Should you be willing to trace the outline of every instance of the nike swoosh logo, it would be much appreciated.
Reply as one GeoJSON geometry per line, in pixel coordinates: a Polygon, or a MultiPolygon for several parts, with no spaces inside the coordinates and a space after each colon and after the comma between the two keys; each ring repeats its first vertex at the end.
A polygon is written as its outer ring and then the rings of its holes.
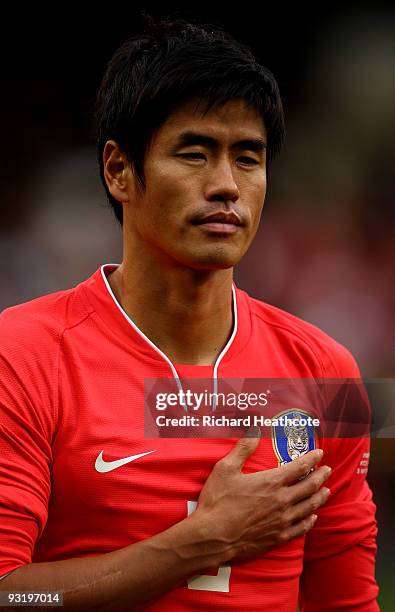
{"type": "Polygon", "coordinates": [[[103,449],[98,456],[95,463],[95,468],[97,472],[102,473],[106,473],[118,468],[126,464],[136,460],[144,456],[152,453],[157,451],[154,450],[131,456],[117,460],[106,462],[108,461],[103,460],[103,449]]]}

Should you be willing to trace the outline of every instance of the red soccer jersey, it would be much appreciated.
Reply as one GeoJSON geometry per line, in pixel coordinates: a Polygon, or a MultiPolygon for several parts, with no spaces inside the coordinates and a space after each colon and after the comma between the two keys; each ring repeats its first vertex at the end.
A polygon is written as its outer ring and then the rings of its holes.
{"type": "MultiPolygon", "coordinates": [[[[28,563],[108,553],[159,533],[182,519],[191,511],[214,464],[234,447],[234,439],[173,439],[144,437],[144,379],[173,376],[172,365],[134,325],[117,304],[105,276],[115,267],[109,264],[72,290],[56,293],[3,311],[0,323],[0,575],[28,563]],[[109,462],[141,455],[116,468],[106,471],[109,462]]],[[[319,518],[307,537],[296,539],[257,558],[219,569],[217,575],[192,579],[146,608],[153,611],[215,610],[220,611],[257,610],[295,611],[301,583],[303,610],[347,609],[350,604],[362,612],[376,610],[377,587],[374,580],[375,534],[375,509],[360,461],[369,454],[369,439],[321,440],[325,462],[334,469],[328,483],[332,496],[317,513],[319,518]],[[352,573],[344,584],[345,574],[352,567],[352,573]]],[[[273,307],[253,299],[241,290],[235,290],[237,328],[216,366],[174,366],[180,377],[212,377],[213,369],[220,378],[354,378],[360,375],[353,359],[345,349],[315,327],[273,307]]],[[[280,464],[272,439],[264,438],[245,466],[245,471],[265,470],[280,464]]]]}

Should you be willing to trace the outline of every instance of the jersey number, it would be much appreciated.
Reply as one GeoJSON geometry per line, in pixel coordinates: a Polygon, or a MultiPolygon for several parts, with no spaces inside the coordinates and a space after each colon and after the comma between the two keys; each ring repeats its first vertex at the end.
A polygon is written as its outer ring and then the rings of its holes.
{"type": "MultiPolygon", "coordinates": [[[[231,566],[227,564],[219,567],[217,574],[213,576],[209,575],[198,575],[194,576],[188,580],[188,589],[207,591],[229,592],[229,586],[231,570],[231,566]]],[[[197,501],[188,501],[188,516],[193,513],[197,506],[197,501]]]]}

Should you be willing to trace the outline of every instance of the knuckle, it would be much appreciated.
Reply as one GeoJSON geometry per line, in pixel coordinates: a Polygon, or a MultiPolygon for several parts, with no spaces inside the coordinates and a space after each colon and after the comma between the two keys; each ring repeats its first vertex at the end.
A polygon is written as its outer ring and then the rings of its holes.
{"type": "Polygon", "coordinates": [[[271,487],[276,488],[280,483],[280,476],[277,468],[273,468],[275,469],[268,470],[262,473],[262,477],[264,482],[268,485],[273,486],[271,487]]]}
{"type": "Polygon", "coordinates": [[[315,476],[315,474],[311,479],[311,483],[313,491],[316,492],[318,491],[322,484],[321,478],[319,476],[315,476]]]}
{"type": "Polygon", "coordinates": [[[229,457],[227,457],[220,459],[215,465],[213,471],[221,475],[225,475],[229,473],[231,470],[231,461],[227,458],[229,457]]]}
{"type": "Polygon", "coordinates": [[[222,466],[224,462],[224,459],[222,458],[215,463],[212,471],[218,471],[222,469],[222,466]]]}
{"type": "Polygon", "coordinates": [[[309,480],[304,481],[303,484],[303,493],[304,497],[309,497],[313,495],[317,492],[317,489],[313,480],[307,479],[309,480]]]}
{"type": "Polygon", "coordinates": [[[288,492],[284,490],[280,490],[282,491],[278,491],[276,497],[276,501],[278,505],[281,509],[286,510],[290,505],[290,497],[288,492]]]}
{"type": "Polygon", "coordinates": [[[253,441],[252,437],[248,439],[242,438],[238,440],[237,446],[238,450],[240,450],[244,452],[247,452],[251,450],[251,445],[253,441]]]}
{"type": "Polygon", "coordinates": [[[290,527],[292,520],[292,518],[289,512],[285,512],[280,519],[280,528],[284,531],[285,531],[290,527]]]}
{"type": "Polygon", "coordinates": [[[278,520],[278,526],[281,532],[285,531],[288,526],[288,522],[285,515],[284,514],[280,516],[278,520]]]}
{"type": "Polygon", "coordinates": [[[281,491],[280,496],[279,494],[281,508],[285,510],[289,510],[294,504],[294,502],[292,496],[292,492],[286,489],[287,490],[281,491]]]}
{"type": "Polygon", "coordinates": [[[311,500],[315,510],[317,508],[323,503],[326,497],[322,490],[319,490],[317,493],[312,496],[311,500]]]}
{"type": "Polygon", "coordinates": [[[293,495],[290,489],[284,489],[281,493],[281,497],[283,506],[286,508],[290,507],[294,502],[293,495]]]}
{"type": "Polygon", "coordinates": [[[277,543],[280,545],[287,543],[289,539],[289,535],[287,530],[283,530],[279,532],[277,536],[277,543]]]}
{"type": "Polygon", "coordinates": [[[279,489],[282,485],[282,481],[281,476],[277,473],[270,475],[270,482],[271,486],[275,489],[279,489]]]}
{"type": "Polygon", "coordinates": [[[321,499],[319,497],[313,496],[315,497],[312,497],[309,505],[309,509],[310,513],[311,513],[319,507],[321,503],[321,499]]]}
{"type": "Polygon", "coordinates": [[[296,464],[298,475],[302,475],[309,472],[311,467],[304,457],[303,457],[299,463],[298,459],[294,460],[294,465],[296,464]]]}

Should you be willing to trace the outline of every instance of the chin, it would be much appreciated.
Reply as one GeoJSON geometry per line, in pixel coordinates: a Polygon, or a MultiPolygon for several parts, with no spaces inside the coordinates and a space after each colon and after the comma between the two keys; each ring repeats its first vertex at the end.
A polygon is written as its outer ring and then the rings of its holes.
{"type": "Polygon", "coordinates": [[[239,263],[247,249],[245,244],[226,244],[207,245],[201,244],[187,244],[185,249],[181,249],[173,250],[170,257],[179,264],[192,269],[201,270],[223,270],[232,268],[239,263]]]}
{"type": "Polygon", "coordinates": [[[234,267],[240,260],[241,256],[237,257],[234,253],[208,253],[202,254],[198,257],[194,257],[189,263],[193,268],[198,269],[206,270],[227,269],[234,267]]]}

